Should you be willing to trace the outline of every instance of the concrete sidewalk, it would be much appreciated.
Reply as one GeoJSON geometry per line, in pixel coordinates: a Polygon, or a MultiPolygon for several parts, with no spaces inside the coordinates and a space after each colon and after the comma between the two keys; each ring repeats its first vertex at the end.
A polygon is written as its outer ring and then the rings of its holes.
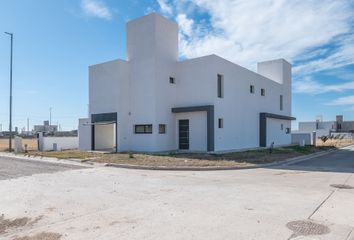
{"type": "MultiPolygon", "coordinates": [[[[283,169],[257,169],[237,171],[193,172],[177,172],[134,170],[100,167],[46,173],[0,181],[0,208],[4,219],[29,218],[26,224],[6,229],[6,233],[0,233],[0,239],[15,239],[15,236],[34,236],[38,234],[52,234],[53,239],[204,239],[238,239],[276,240],[291,239],[353,240],[354,214],[354,189],[334,189],[331,184],[345,184],[354,186],[354,178],[350,172],[294,170],[285,166],[283,169]],[[311,223],[310,228],[300,234],[294,234],[294,229],[289,229],[289,223],[299,220],[311,223]],[[321,233],[321,228],[317,229],[315,224],[328,229],[328,233],[320,235],[306,235],[306,233],[321,233]]],[[[353,148],[342,153],[349,159],[354,155],[353,148]]]]}

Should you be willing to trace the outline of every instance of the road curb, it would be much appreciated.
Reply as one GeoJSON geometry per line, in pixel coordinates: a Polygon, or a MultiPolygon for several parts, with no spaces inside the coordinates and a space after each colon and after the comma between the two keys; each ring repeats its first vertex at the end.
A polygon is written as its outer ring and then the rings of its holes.
{"type": "MultiPolygon", "coordinates": [[[[238,170],[242,170],[262,168],[266,168],[280,166],[284,166],[293,164],[309,160],[313,158],[329,154],[341,150],[339,149],[330,149],[332,150],[323,151],[316,153],[292,158],[279,162],[270,163],[251,166],[239,167],[174,167],[154,166],[150,166],[123,164],[109,163],[103,164],[99,164],[92,162],[88,160],[84,162],[82,160],[72,159],[63,159],[44,157],[29,157],[21,155],[16,155],[12,153],[8,153],[0,152],[0,156],[4,157],[20,159],[36,161],[43,161],[53,163],[67,164],[84,166],[89,167],[93,167],[96,165],[126,169],[143,170],[166,171],[217,171],[238,170]]],[[[345,147],[340,149],[345,149],[345,147]]]]}
{"type": "Polygon", "coordinates": [[[250,169],[265,168],[279,166],[283,166],[301,162],[320,156],[321,156],[338,151],[338,149],[334,150],[329,150],[302,156],[292,158],[279,162],[270,163],[264,164],[260,164],[255,166],[237,167],[179,167],[174,167],[152,166],[144,166],[126,164],[122,164],[108,163],[104,166],[110,167],[139,170],[144,170],[167,171],[215,171],[238,170],[245,170],[250,169]]]}

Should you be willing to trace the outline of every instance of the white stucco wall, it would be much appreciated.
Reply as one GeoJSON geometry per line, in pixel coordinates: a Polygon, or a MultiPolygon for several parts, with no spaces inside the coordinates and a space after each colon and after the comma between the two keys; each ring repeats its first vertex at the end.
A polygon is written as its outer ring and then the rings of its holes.
{"type": "Polygon", "coordinates": [[[290,133],[286,134],[286,128],[290,128],[292,123],[288,120],[283,120],[268,118],[267,121],[267,147],[271,145],[273,141],[275,146],[287,145],[291,144],[291,135],[290,133]],[[283,129],[281,129],[281,124],[283,124],[283,129]]]}
{"type": "Polygon", "coordinates": [[[57,145],[57,150],[59,151],[61,150],[78,149],[79,143],[79,138],[77,137],[43,137],[42,139],[42,143],[39,144],[43,147],[42,151],[49,151],[54,150],[53,148],[53,144],[56,143],[57,145]]]}
{"type": "Polygon", "coordinates": [[[329,136],[330,132],[331,131],[335,131],[336,127],[336,122],[332,121],[328,121],[324,122],[319,122],[318,124],[315,122],[299,122],[299,132],[307,132],[311,133],[314,131],[316,132],[316,136],[318,137],[325,136],[329,136]],[[315,126],[318,125],[318,128],[315,126]]]}
{"type": "Polygon", "coordinates": [[[299,144],[299,145],[303,143],[304,141],[305,145],[309,145],[313,144],[312,141],[312,133],[292,133],[291,136],[291,140],[292,144],[299,144]]]}
{"type": "Polygon", "coordinates": [[[79,141],[79,150],[84,151],[92,150],[91,149],[91,124],[90,126],[91,120],[88,118],[81,118],[83,119],[79,119],[78,133],[79,141]]]}
{"type": "MultiPolygon", "coordinates": [[[[177,94],[177,106],[215,105],[215,150],[220,151],[236,149],[251,148],[259,147],[259,113],[266,112],[281,115],[291,116],[291,101],[284,96],[291,95],[291,90],[290,83],[281,84],[223,59],[214,55],[183,61],[178,64],[177,92],[182,94],[177,94]],[[224,98],[217,98],[217,74],[222,74],[224,78],[224,98]],[[224,128],[218,129],[218,118],[222,118],[224,122],[224,128]],[[283,104],[283,110],[280,110],[280,95],[284,95],[283,104]],[[255,94],[250,94],[250,85],[255,85],[255,94]],[[265,96],[261,96],[260,92],[263,87],[266,92],[265,96]]],[[[279,139],[279,142],[289,144],[291,140],[289,136],[285,139],[279,139]]],[[[282,69],[282,64],[289,64],[281,60],[277,61],[278,67],[282,69]]],[[[283,82],[287,82],[286,77],[283,82]]]]}
{"type": "MultiPolygon", "coordinates": [[[[178,114],[172,114],[171,109],[175,107],[182,107],[214,105],[215,109],[215,140],[215,151],[219,151],[246,148],[259,147],[259,113],[265,112],[287,116],[291,116],[291,65],[282,59],[260,63],[258,67],[258,74],[215,55],[202,57],[178,62],[178,25],[157,14],[151,14],[127,23],[127,61],[117,60],[91,66],[89,72],[90,90],[90,114],[97,113],[118,112],[118,151],[163,151],[176,150],[178,146],[177,118],[178,114]],[[134,124],[153,124],[153,134],[134,134],[134,124]],[[224,78],[224,98],[217,98],[217,74],[222,74],[224,78]],[[158,134],[158,124],[166,124],[167,128],[166,134],[158,134]],[[218,129],[218,118],[223,118],[224,128],[218,129]],[[280,111],[280,94],[284,99],[284,108],[280,111]],[[255,94],[250,94],[250,85],[255,85],[255,94]],[[169,84],[169,77],[175,77],[175,84],[169,84]],[[260,95],[261,87],[267,91],[265,96],[260,95]]],[[[206,138],[199,133],[200,144],[195,146],[195,150],[205,148],[206,138]]],[[[205,126],[197,124],[190,130],[197,132],[205,126]]],[[[289,139],[279,135],[277,142],[283,143],[289,139]]],[[[277,138],[278,132],[266,135],[277,138]]],[[[272,131],[272,124],[268,130],[272,131]]],[[[208,134],[205,128],[204,135],[208,134]]]]}

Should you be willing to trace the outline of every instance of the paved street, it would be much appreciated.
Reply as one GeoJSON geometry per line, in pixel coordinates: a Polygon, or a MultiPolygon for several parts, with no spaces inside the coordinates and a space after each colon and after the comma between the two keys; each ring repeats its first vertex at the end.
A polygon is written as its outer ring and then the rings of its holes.
{"type": "Polygon", "coordinates": [[[259,169],[232,171],[188,172],[150,171],[110,168],[106,167],[82,168],[67,166],[44,166],[39,163],[36,169],[27,174],[28,163],[23,163],[19,160],[15,163],[16,167],[7,167],[11,173],[4,173],[3,165],[9,166],[8,160],[0,159],[3,180],[0,181],[0,217],[0,239],[14,239],[25,236],[29,239],[46,239],[42,236],[49,236],[53,239],[155,239],[231,239],[280,240],[293,239],[312,240],[316,239],[327,240],[354,240],[354,189],[341,189],[332,187],[331,184],[344,184],[354,186],[353,168],[354,156],[354,147],[290,166],[285,166],[269,169],[259,169]],[[12,221],[14,224],[3,225],[12,221]]]}
{"type": "Polygon", "coordinates": [[[31,161],[31,160],[24,161],[19,159],[2,157],[0,160],[0,180],[8,179],[11,178],[15,178],[23,176],[29,176],[34,174],[45,173],[53,173],[59,171],[64,171],[66,170],[82,168],[78,166],[72,165],[57,164],[46,162],[31,161]]]}
{"type": "Polygon", "coordinates": [[[311,159],[310,161],[306,161],[295,164],[290,168],[295,169],[301,169],[313,171],[329,171],[354,173],[354,160],[353,147],[349,147],[348,149],[344,149],[328,155],[318,158],[311,159]]]}

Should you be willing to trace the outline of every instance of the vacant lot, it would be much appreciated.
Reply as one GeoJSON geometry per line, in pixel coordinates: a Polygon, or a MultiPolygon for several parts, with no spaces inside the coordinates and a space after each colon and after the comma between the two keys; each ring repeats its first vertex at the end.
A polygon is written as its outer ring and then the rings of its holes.
{"type": "Polygon", "coordinates": [[[317,139],[316,144],[318,146],[334,146],[339,148],[347,146],[352,145],[354,144],[354,140],[352,139],[341,139],[343,140],[335,139],[329,139],[325,142],[319,139],[317,139]]]}
{"type": "Polygon", "coordinates": [[[290,147],[286,147],[274,149],[271,154],[268,149],[220,154],[194,153],[180,153],[158,154],[113,153],[109,154],[74,151],[46,152],[30,151],[29,155],[48,157],[53,157],[63,159],[68,159],[72,158],[79,159],[89,159],[96,162],[103,163],[110,163],[158,167],[211,167],[246,167],[255,166],[261,164],[283,161],[290,158],[327,150],[331,149],[334,147],[327,146],[321,147],[307,146],[303,147],[295,146],[290,147]]]}
{"type": "MultiPolygon", "coordinates": [[[[31,139],[24,139],[22,140],[23,144],[27,144],[27,149],[30,150],[37,150],[37,139],[33,138],[29,138],[31,139]]],[[[8,149],[9,145],[9,139],[5,138],[0,138],[0,151],[4,151],[8,149]]],[[[14,139],[12,142],[12,146],[14,147],[14,139]]]]}

